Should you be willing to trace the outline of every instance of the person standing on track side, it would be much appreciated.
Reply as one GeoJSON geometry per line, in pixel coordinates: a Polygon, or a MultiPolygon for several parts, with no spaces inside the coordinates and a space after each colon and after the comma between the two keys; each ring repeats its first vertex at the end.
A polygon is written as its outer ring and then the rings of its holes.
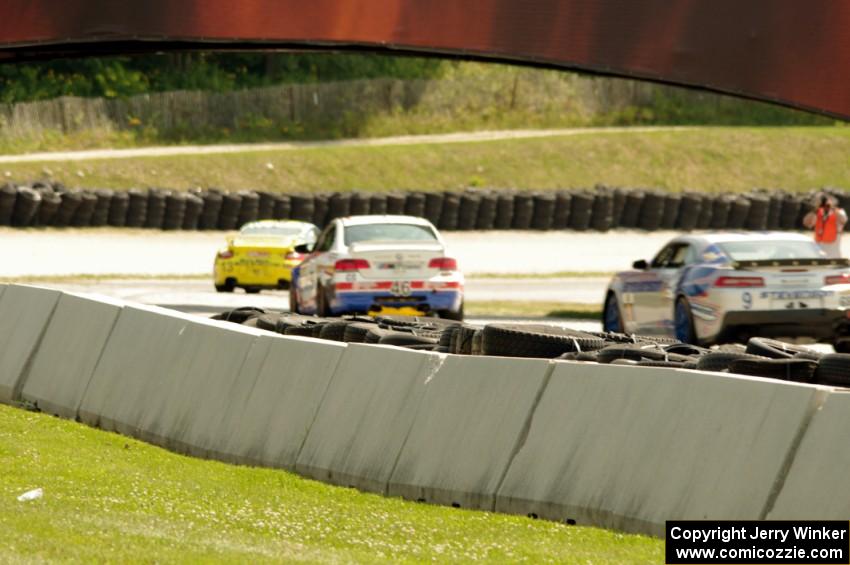
{"type": "Polygon", "coordinates": [[[841,237],[844,227],[847,222],[847,213],[839,207],[836,200],[827,194],[821,193],[818,197],[818,208],[814,211],[808,213],[803,220],[804,226],[814,230],[814,237],[816,242],[829,258],[841,258],[841,237]]]}

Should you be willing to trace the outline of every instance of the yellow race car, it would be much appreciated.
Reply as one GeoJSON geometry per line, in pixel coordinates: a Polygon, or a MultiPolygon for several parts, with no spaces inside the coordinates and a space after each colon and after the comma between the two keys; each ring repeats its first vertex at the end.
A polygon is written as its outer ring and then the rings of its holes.
{"type": "Polygon", "coordinates": [[[214,282],[217,292],[232,292],[237,287],[241,287],[248,293],[255,293],[263,289],[288,289],[290,285],[292,269],[303,261],[304,256],[294,250],[295,246],[303,244],[314,245],[319,231],[317,227],[311,223],[296,221],[262,220],[248,223],[242,226],[238,233],[227,236],[227,247],[217,253],[214,264],[214,282]]]}

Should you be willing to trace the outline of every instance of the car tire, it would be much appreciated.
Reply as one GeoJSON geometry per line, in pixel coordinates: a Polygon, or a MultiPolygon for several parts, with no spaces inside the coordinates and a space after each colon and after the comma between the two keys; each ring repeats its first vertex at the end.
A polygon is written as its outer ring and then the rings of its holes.
{"type": "Polygon", "coordinates": [[[258,287],[245,287],[244,289],[247,294],[255,294],[259,293],[261,289],[258,287]]]}
{"type": "Polygon", "coordinates": [[[606,298],[603,313],[603,332],[612,332],[620,334],[624,333],[623,321],[621,312],[617,298],[613,292],[609,292],[606,298]]]}
{"type": "Polygon", "coordinates": [[[693,317],[689,303],[685,297],[681,296],[676,301],[674,312],[674,326],[676,338],[681,342],[698,345],[698,342],[694,326],[693,317]]]}
{"type": "Polygon", "coordinates": [[[294,284],[290,287],[289,296],[289,308],[291,313],[296,314],[301,314],[300,310],[298,306],[298,298],[296,288],[294,284]]]}
{"type": "Polygon", "coordinates": [[[215,285],[216,292],[223,292],[232,293],[235,288],[235,284],[233,280],[226,280],[223,285],[215,285]]]}
{"type": "Polygon", "coordinates": [[[834,341],[833,346],[836,353],[841,353],[845,354],[850,353],[850,338],[844,337],[834,341]]]}
{"type": "Polygon", "coordinates": [[[330,309],[328,305],[327,294],[323,286],[318,286],[316,293],[316,315],[320,317],[327,317],[331,316],[330,309]]]}
{"type": "Polygon", "coordinates": [[[440,311],[440,317],[450,320],[458,321],[462,321],[464,317],[464,304],[462,301],[458,311],[446,310],[440,311]]]}
{"type": "Polygon", "coordinates": [[[527,357],[554,358],[564,353],[589,351],[604,348],[604,340],[590,334],[573,330],[551,326],[524,324],[491,324],[484,327],[482,338],[482,350],[485,355],[490,355],[514,357],[527,357]]]}
{"type": "Polygon", "coordinates": [[[827,354],[822,357],[815,372],[815,382],[819,384],[831,386],[850,387],[850,355],[841,353],[827,354]]]}

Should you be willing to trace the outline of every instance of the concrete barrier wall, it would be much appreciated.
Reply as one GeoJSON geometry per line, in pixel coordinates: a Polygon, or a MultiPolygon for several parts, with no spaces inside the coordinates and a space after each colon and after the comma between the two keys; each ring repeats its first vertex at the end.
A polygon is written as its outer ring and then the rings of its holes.
{"type": "Polygon", "coordinates": [[[434,503],[489,510],[494,510],[496,492],[554,364],[546,360],[459,356],[448,357],[426,387],[425,394],[389,484],[388,494],[434,503]]]}
{"type": "Polygon", "coordinates": [[[143,440],[159,444],[181,452],[194,453],[191,437],[199,435],[198,427],[209,426],[222,417],[212,399],[238,375],[255,340],[266,332],[234,324],[194,317],[180,334],[177,340],[181,350],[180,362],[173,366],[173,370],[163,370],[155,381],[157,385],[148,391],[146,401],[148,408],[144,413],[138,425],[139,435],[143,440]]]}
{"type": "Polygon", "coordinates": [[[76,418],[79,405],[115,322],[123,306],[123,302],[106,297],[94,295],[89,296],[65,293],[59,297],[52,317],[34,357],[21,394],[22,399],[31,403],[44,412],[71,419],[76,418]]]}
{"type": "Polygon", "coordinates": [[[189,361],[182,347],[181,336],[191,321],[189,316],[161,308],[139,305],[127,305],[120,313],[81,402],[78,416],[82,422],[138,438],[143,415],[148,411],[160,382],[185,371],[189,361]]]}
{"type": "Polygon", "coordinates": [[[346,344],[292,336],[280,337],[276,339],[261,338],[257,343],[268,351],[258,369],[246,362],[231,394],[219,427],[213,430],[204,445],[213,456],[240,463],[295,469],[297,458],[335,371],[346,348],[346,344]]]}
{"type": "Polygon", "coordinates": [[[28,369],[33,355],[39,344],[61,293],[60,291],[24,285],[8,285],[0,297],[0,357],[0,403],[14,403],[20,400],[20,392],[23,385],[23,376],[28,369]]]}
{"type": "Polygon", "coordinates": [[[850,438],[850,392],[834,392],[828,396],[822,408],[814,414],[794,458],[775,503],[768,513],[767,518],[773,520],[846,520],[850,513],[850,452],[847,445],[850,438]]]}
{"type": "Polygon", "coordinates": [[[535,360],[450,356],[377,345],[344,344],[278,335],[154,307],[135,305],[26,286],[0,286],[0,401],[13,402],[22,397],[54,412],[86,422],[183,451],[237,462],[283,467],[326,482],[435,502],[502,511],[658,535],[668,519],[846,518],[850,505],[838,494],[845,491],[844,471],[850,462],[844,442],[850,431],[850,395],[826,388],[692,371],[535,360]]]}
{"type": "Polygon", "coordinates": [[[311,478],[345,486],[351,486],[372,492],[385,493],[398,456],[410,429],[426,386],[445,358],[440,354],[405,350],[390,346],[349,344],[342,356],[297,460],[296,471],[311,478]]]}
{"type": "Polygon", "coordinates": [[[513,461],[497,497],[496,510],[662,536],[666,519],[762,519],[768,501],[804,422],[816,408],[824,392],[814,387],[761,379],[679,370],[559,362],[537,407],[526,440],[513,461]]]}

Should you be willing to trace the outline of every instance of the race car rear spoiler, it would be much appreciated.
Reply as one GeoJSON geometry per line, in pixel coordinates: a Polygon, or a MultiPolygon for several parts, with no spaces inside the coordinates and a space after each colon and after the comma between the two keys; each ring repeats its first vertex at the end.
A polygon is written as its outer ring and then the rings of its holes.
{"type": "Polygon", "coordinates": [[[840,268],[850,266],[850,259],[846,258],[813,258],[809,259],[788,259],[766,260],[740,261],[734,261],[732,265],[734,269],[755,269],[769,267],[827,267],[840,268]]]}

